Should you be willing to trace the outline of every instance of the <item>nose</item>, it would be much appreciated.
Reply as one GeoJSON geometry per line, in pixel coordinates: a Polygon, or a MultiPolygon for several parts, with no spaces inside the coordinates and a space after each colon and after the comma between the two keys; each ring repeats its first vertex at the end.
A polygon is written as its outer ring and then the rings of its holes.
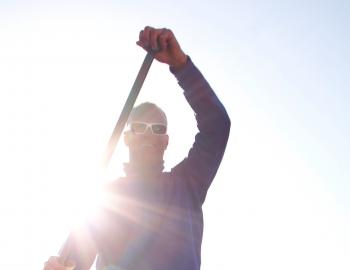
{"type": "Polygon", "coordinates": [[[147,135],[153,135],[153,133],[150,126],[147,126],[144,134],[147,135]]]}

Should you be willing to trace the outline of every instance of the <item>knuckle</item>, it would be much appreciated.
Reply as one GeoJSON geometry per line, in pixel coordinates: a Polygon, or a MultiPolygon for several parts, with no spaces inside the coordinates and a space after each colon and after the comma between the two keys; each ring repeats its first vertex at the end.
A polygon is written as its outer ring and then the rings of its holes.
{"type": "Polygon", "coordinates": [[[154,28],[150,26],[147,26],[143,29],[147,32],[150,32],[154,30],[154,28]]]}

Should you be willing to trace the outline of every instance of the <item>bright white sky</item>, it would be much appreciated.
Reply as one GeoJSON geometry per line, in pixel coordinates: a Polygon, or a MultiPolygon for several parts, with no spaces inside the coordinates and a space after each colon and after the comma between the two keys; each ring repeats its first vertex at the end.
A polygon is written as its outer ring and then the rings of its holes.
{"type": "MultiPolygon", "coordinates": [[[[202,251],[202,270],[219,269],[306,269],[350,269],[350,174],[349,170],[350,158],[349,90],[350,82],[349,18],[350,4],[345,1],[192,1],[72,1],[0,1],[0,120],[1,124],[0,159],[2,166],[0,173],[1,254],[0,269],[41,269],[48,256],[56,253],[76,218],[84,197],[100,183],[97,170],[100,159],[145,54],[135,44],[140,30],[146,25],[171,28],[177,36],[184,50],[202,71],[226,107],[232,121],[231,136],[223,163],[209,192],[205,206],[205,232],[202,251]]],[[[175,80],[164,65],[153,63],[138,102],[149,100],[157,103],[167,112],[170,124],[170,144],[166,158],[166,167],[170,168],[186,155],[196,131],[194,117],[175,80]]],[[[119,176],[121,162],[127,158],[125,147],[121,145],[108,173],[109,178],[119,176]]]]}

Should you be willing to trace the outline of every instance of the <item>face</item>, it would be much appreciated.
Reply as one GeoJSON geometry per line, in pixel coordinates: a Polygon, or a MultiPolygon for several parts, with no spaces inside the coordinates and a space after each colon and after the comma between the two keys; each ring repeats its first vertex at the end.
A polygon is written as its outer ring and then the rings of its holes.
{"type": "Polygon", "coordinates": [[[128,129],[125,133],[124,139],[126,144],[129,148],[129,154],[130,162],[140,163],[146,166],[149,165],[157,165],[161,162],[163,162],[163,158],[164,152],[167,147],[169,138],[167,134],[156,134],[159,133],[163,133],[164,124],[166,127],[166,120],[161,112],[157,110],[153,110],[146,113],[142,114],[142,116],[135,117],[129,122],[128,129]],[[145,130],[146,124],[147,126],[145,130]]]}

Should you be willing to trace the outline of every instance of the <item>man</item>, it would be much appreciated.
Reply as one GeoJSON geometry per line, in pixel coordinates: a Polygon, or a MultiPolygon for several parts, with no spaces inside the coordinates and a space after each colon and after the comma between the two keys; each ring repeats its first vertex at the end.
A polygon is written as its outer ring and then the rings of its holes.
{"type": "MultiPolygon", "coordinates": [[[[99,213],[98,217],[87,222],[86,230],[76,233],[70,259],[74,261],[78,270],[89,270],[97,254],[96,268],[100,270],[199,270],[201,261],[201,246],[203,230],[203,219],[202,206],[208,189],[216,173],[222,159],[229,135],[230,121],[224,108],[207,82],[188,56],[183,52],[171,30],[146,27],[141,31],[137,44],[146,50],[153,50],[155,59],[168,65],[183,89],[185,97],[195,113],[199,131],[195,137],[195,141],[186,158],[168,172],[163,172],[163,155],[168,143],[169,138],[166,132],[167,120],[163,111],[153,103],[144,103],[133,109],[128,122],[128,128],[124,135],[124,140],[129,149],[129,163],[125,164],[126,176],[110,183],[107,188],[108,199],[99,213]]],[[[52,257],[45,264],[44,270],[61,270],[65,269],[57,257],[52,257]]]]}

